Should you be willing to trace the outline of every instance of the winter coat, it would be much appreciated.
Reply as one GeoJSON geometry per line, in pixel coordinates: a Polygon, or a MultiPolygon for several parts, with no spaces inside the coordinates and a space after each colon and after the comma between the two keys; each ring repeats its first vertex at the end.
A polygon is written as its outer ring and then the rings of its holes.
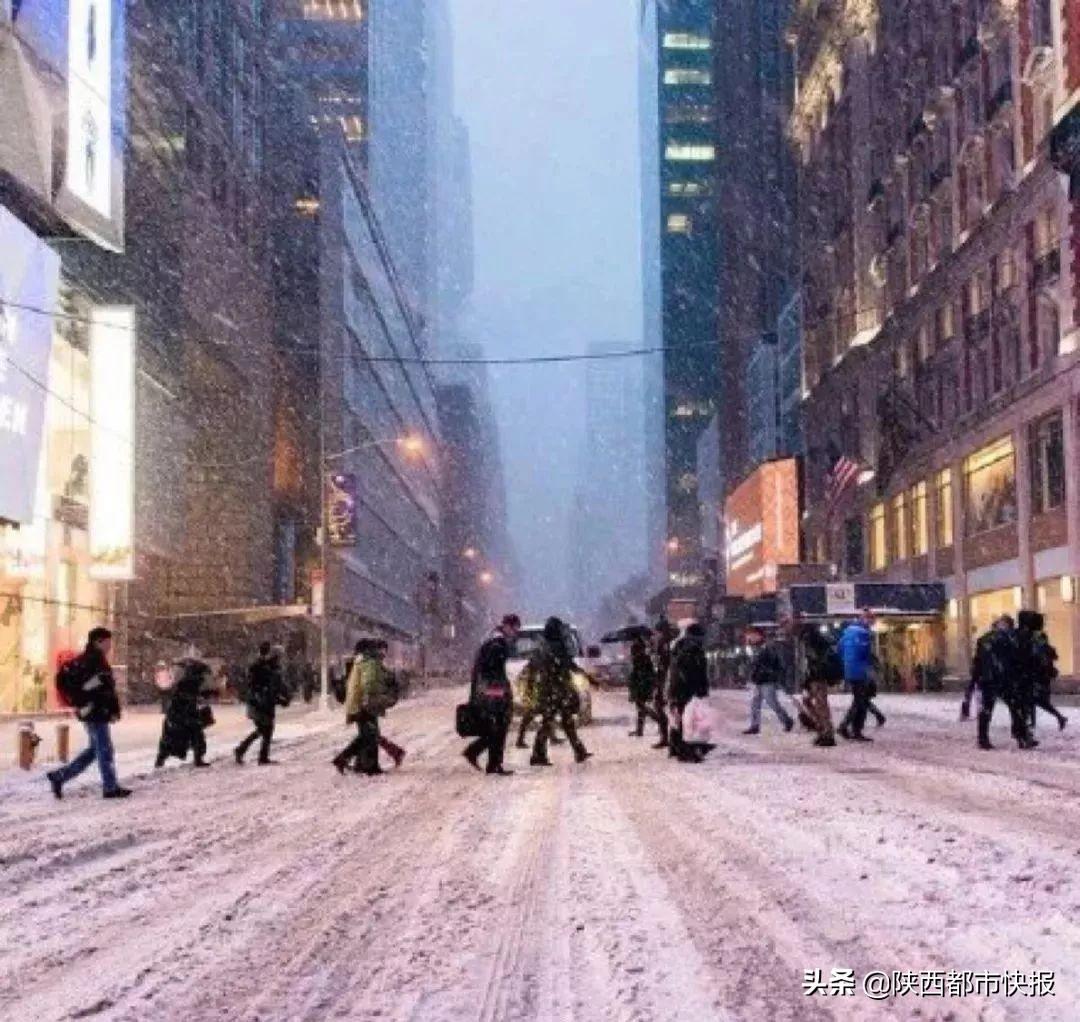
{"type": "Polygon", "coordinates": [[[567,656],[561,645],[544,640],[530,658],[526,668],[533,688],[534,706],[545,716],[554,716],[564,712],[575,712],[579,703],[579,698],[571,680],[571,673],[575,666],[572,658],[567,656]]]}
{"type": "Polygon", "coordinates": [[[859,683],[868,682],[872,659],[873,642],[871,629],[859,620],[846,626],[840,638],[838,648],[843,664],[845,681],[859,683]]]}
{"type": "Polygon", "coordinates": [[[204,729],[199,716],[200,699],[203,694],[203,685],[210,675],[209,668],[199,662],[186,665],[180,679],[169,693],[163,726],[161,745],[170,754],[184,759],[189,749],[204,729]]]}
{"type": "Polygon", "coordinates": [[[656,669],[648,652],[644,650],[633,655],[628,683],[628,695],[631,702],[646,702],[652,699],[656,689],[657,677],[656,669]]]}
{"type": "Polygon", "coordinates": [[[698,637],[686,636],[677,643],[673,650],[673,656],[668,683],[668,697],[670,702],[677,706],[685,706],[692,698],[705,698],[709,695],[708,668],[703,643],[698,637]]]}
{"type": "Polygon", "coordinates": [[[983,691],[1008,698],[1017,694],[1018,682],[1019,650],[1014,632],[992,628],[978,639],[972,663],[972,681],[983,691]]]}
{"type": "Polygon", "coordinates": [[[279,660],[276,656],[271,655],[258,658],[249,668],[247,702],[249,718],[258,724],[273,722],[277,706],[287,706],[289,702],[289,694],[282,676],[279,660]]]}
{"type": "Polygon", "coordinates": [[[111,667],[103,654],[93,647],[88,647],[71,666],[71,670],[75,671],[79,680],[77,696],[73,703],[78,719],[85,723],[101,724],[114,722],[120,719],[121,711],[115,679],[111,667]]]}
{"type": "Polygon", "coordinates": [[[348,679],[345,707],[347,719],[351,721],[362,712],[377,715],[383,715],[396,700],[390,673],[380,659],[365,655],[359,657],[354,663],[348,679]]]}
{"type": "Polygon", "coordinates": [[[754,685],[773,685],[779,688],[786,688],[787,672],[783,652],[778,643],[771,641],[766,641],[756,648],[751,661],[749,672],[750,683],[754,685]]]}
{"type": "Polygon", "coordinates": [[[507,663],[512,652],[509,640],[500,632],[496,632],[481,645],[473,666],[470,687],[470,701],[477,705],[508,704],[512,701],[512,692],[507,672],[507,663]]]}

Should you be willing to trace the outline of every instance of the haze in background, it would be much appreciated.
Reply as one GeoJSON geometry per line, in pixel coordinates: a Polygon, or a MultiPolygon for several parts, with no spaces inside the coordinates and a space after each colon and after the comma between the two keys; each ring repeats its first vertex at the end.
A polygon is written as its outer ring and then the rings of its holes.
{"type": "MultiPolygon", "coordinates": [[[[637,3],[632,0],[555,0],[540,4],[494,0],[453,0],[457,106],[471,133],[475,221],[476,275],[471,325],[489,357],[585,352],[591,343],[621,338],[634,347],[641,337],[640,196],[637,103],[637,3]]],[[[581,460],[584,419],[584,370],[580,365],[498,369],[491,374],[509,493],[510,527],[523,572],[524,610],[535,615],[570,607],[572,583],[568,573],[570,519],[581,460]]],[[[627,577],[645,566],[645,550],[639,563],[627,564],[627,577]]]]}

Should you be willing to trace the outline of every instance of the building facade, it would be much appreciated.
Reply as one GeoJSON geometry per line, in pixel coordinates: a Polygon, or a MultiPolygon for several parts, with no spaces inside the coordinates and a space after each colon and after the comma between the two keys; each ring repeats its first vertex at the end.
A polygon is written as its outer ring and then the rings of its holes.
{"type": "Polygon", "coordinates": [[[1068,94],[1062,1],[873,4],[848,2],[802,4],[790,27],[798,58],[799,95],[790,124],[800,155],[800,228],[803,265],[803,386],[807,447],[808,544],[813,554],[849,579],[944,580],[950,602],[943,636],[924,626],[908,632],[906,656],[914,662],[945,661],[954,671],[966,668],[973,638],[999,614],[1030,606],[1043,610],[1065,674],[1076,670],[1080,631],[1074,588],[1080,550],[1080,495],[1074,482],[1077,459],[1077,344],[1068,181],[1050,164],[1048,136],[1068,94]],[[826,498],[826,475],[841,454],[860,462],[863,481],[837,502],[826,498]]]}
{"type": "MultiPolygon", "coordinates": [[[[643,54],[644,66],[655,72],[657,107],[653,130],[658,132],[659,218],[650,199],[645,201],[645,230],[659,230],[659,297],[646,294],[647,314],[658,310],[663,362],[667,584],[688,587],[701,583],[700,521],[696,471],[697,440],[716,410],[718,371],[716,355],[719,309],[717,266],[719,237],[716,217],[717,173],[717,114],[714,59],[718,20],[714,0],[675,0],[647,6],[642,15],[643,39],[652,39],[655,25],[655,54],[643,54]]],[[[652,273],[652,263],[646,258],[646,274],[652,273]]]]}

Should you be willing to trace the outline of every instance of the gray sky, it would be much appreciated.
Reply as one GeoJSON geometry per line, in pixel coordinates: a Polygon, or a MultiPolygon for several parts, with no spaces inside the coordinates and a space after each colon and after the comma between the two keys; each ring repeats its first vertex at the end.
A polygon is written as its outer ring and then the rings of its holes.
{"type": "MultiPolygon", "coordinates": [[[[453,0],[457,106],[471,132],[476,242],[476,278],[473,315],[474,335],[492,357],[584,351],[594,340],[637,344],[641,335],[636,0],[453,0]]],[[[581,366],[494,370],[492,377],[506,465],[512,533],[524,571],[526,610],[534,614],[562,610],[569,600],[567,532],[579,462],[584,412],[581,366]]]]}

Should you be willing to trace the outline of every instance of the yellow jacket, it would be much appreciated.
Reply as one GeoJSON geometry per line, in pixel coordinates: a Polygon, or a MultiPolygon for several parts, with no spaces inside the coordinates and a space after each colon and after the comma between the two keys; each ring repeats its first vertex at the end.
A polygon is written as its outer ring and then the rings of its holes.
{"type": "Polygon", "coordinates": [[[390,677],[382,662],[374,658],[362,656],[355,661],[348,679],[345,706],[346,716],[351,717],[364,710],[376,713],[383,713],[391,702],[388,682],[390,677]]]}

